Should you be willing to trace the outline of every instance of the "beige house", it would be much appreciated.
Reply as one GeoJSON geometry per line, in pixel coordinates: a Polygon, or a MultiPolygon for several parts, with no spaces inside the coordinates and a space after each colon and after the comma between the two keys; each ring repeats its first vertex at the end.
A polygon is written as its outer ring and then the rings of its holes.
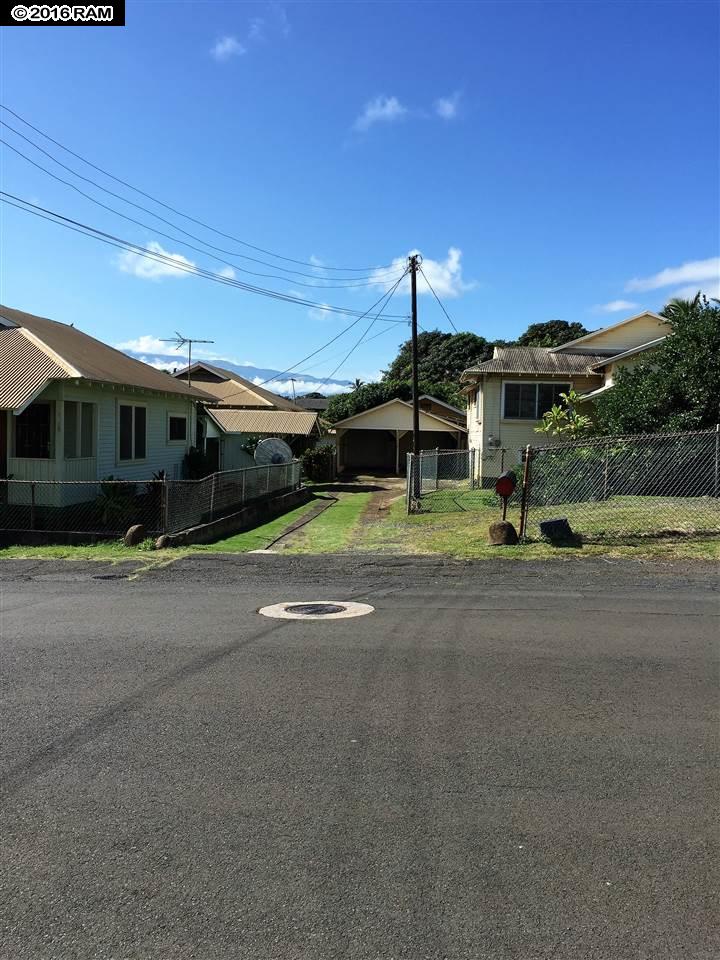
{"type": "MultiPolygon", "coordinates": [[[[412,448],[413,413],[411,403],[398,399],[394,399],[335,423],[335,430],[338,472],[348,471],[352,472],[365,471],[392,474],[404,474],[407,454],[412,448]]],[[[419,399],[420,413],[421,448],[425,450],[462,448],[466,446],[465,412],[434,397],[425,394],[419,399]]]]}
{"type": "Polygon", "coordinates": [[[556,348],[497,347],[491,360],[466,370],[462,376],[467,402],[468,445],[477,451],[478,476],[483,485],[491,485],[503,471],[517,465],[521,459],[521,451],[529,444],[552,442],[552,438],[541,437],[535,430],[543,414],[557,402],[560,394],[573,389],[589,401],[612,387],[617,370],[622,367],[631,367],[648,351],[656,348],[671,331],[668,321],[656,313],[645,312],[556,348]]]}
{"type": "Polygon", "coordinates": [[[231,470],[255,464],[253,458],[244,448],[249,438],[257,435],[282,437],[289,442],[298,441],[306,446],[308,437],[319,435],[318,414],[251,382],[233,371],[204,362],[198,362],[175,374],[176,379],[186,381],[189,373],[191,382],[214,399],[205,406],[204,437],[198,438],[211,460],[213,468],[219,470],[231,470]]]}
{"type": "MultiPolygon", "coordinates": [[[[211,398],[205,393],[124,354],[69,325],[0,306],[0,477],[37,481],[97,481],[111,476],[124,480],[145,480],[162,470],[171,478],[180,478],[185,455],[195,439],[197,402],[211,398]]],[[[39,488],[36,495],[48,504],[60,494],[53,485],[39,488]]],[[[77,488],[78,499],[86,495],[82,487],[77,488]]]]}

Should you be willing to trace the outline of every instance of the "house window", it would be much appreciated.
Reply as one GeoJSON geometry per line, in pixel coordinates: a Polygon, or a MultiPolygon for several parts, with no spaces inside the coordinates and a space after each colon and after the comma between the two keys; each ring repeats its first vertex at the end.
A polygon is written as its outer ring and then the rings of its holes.
{"type": "Polygon", "coordinates": [[[51,445],[52,435],[51,426],[52,420],[50,403],[32,403],[32,404],[15,419],[15,440],[14,449],[16,458],[43,459],[49,459],[51,455],[51,445]]]}
{"type": "Polygon", "coordinates": [[[559,401],[561,393],[567,393],[570,389],[570,384],[519,382],[506,382],[504,386],[503,405],[503,419],[541,420],[543,414],[559,401]]]}
{"type": "Polygon", "coordinates": [[[90,458],[94,455],[95,405],[90,403],[71,401],[64,401],[64,453],[65,459],[90,458]]]}
{"type": "Polygon", "coordinates": [[[120,404],[118,417],[119,421],[119,461],[144,460],[146,456],[146,418],[147,414],[146,407],[142,406],[126,404],[120,404]]]}
{"type": "Polygon", "coordinates": [[[169,415],[168,420],[168,442],[185,442],[187,438],[187,419],[185,416],[173,415],[169,415]]]}

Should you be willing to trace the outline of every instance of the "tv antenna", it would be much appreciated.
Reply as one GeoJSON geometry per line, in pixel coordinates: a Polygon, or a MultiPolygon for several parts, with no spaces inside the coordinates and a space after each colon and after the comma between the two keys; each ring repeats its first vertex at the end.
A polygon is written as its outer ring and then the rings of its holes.
{"type": "Polygon", "coordinates": [[[296,378],[290,377],[290,382],[292,383],[292,387],[293,401],[297,400],[296,399],[296,393],[295,388],[296,378]]]}
{"type": "Polygon", "coordinates": [[[188,349],[188,356],[187,379],[188,386],[191,386],[191,379],[192,345],[195,343],[211,344],[216,341],[203,339],[187,338],[177,331],[174,338],[161,339],[161,342],[167,342],[175,344],[175,349],[178,350],[187,345],[188,349]]]}

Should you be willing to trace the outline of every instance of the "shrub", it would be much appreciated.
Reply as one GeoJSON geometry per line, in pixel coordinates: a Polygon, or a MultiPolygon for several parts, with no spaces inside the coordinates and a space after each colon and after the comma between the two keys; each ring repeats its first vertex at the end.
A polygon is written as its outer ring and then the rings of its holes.
{"type": "Polygon", "coordinates": [[[335,479],[336,471],[336,459],[334,446],[327,444],[322,444],[305,451],[302,455],[301,460],[303,471],[306,477],[314,482],[329,482],[335,479]]]}

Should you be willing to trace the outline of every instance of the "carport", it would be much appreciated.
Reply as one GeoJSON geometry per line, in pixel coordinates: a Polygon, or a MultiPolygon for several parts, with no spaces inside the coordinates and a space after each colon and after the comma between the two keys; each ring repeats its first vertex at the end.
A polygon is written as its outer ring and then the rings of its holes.
{"type": "MultiPolygon", "coordinates": [[[[412,450],[412,404],[399,399],[395,399],[335,423],[338,472],[349,471],[366,471],[400,474],[405,472],[406,454],[412,450]]],[[[420,414],[420,435],[421,449],[460,449],[466,446],[467,429],[461,424],[421,409],[420,414]]]]}

